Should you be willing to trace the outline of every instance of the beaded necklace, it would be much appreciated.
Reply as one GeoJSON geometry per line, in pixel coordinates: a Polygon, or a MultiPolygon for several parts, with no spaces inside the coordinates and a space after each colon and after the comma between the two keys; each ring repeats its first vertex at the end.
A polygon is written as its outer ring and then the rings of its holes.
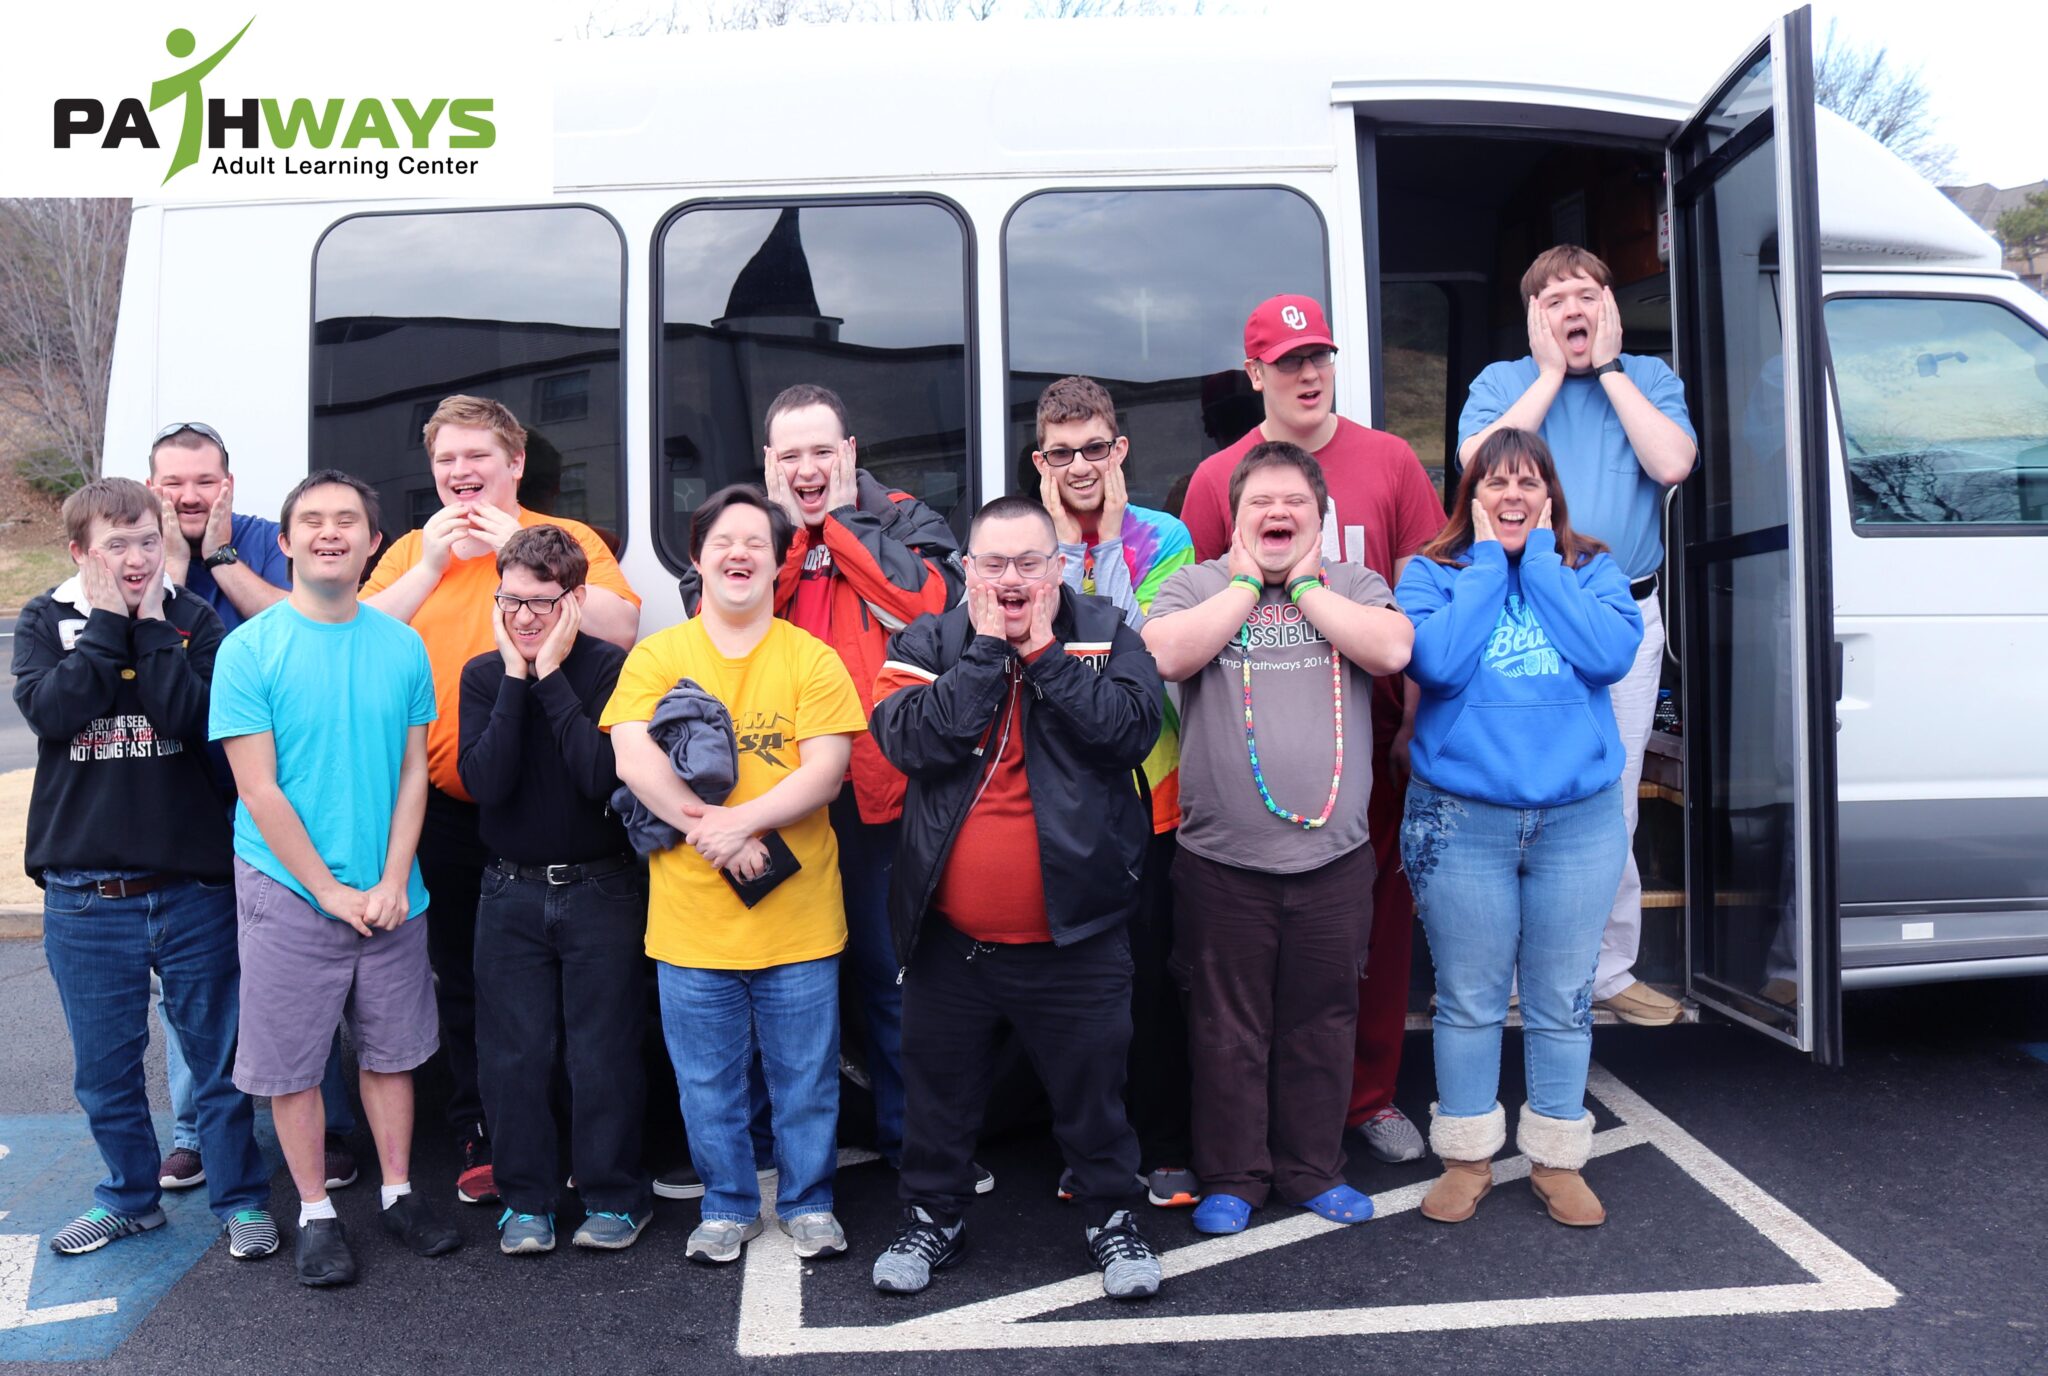
{"type": "Polygon", "coordinates": [[[1245,732],[1254,782],[1266,808],[1287,822],[1311,830],[1323,827],[1331,817],[1339,794],[1344,762],[1344,734],[1342,692],[1342,660],[1332,643],[1330,647],[1335,733],[1335,761],[1329,795],[1319,816],[1312,818],[1284,809],[1275,802],[1264,780],[1254,732],[1252,688],[1251,632],[1249,624],[1240,629],[1239,642],[1241,648],[1245,732]]]}

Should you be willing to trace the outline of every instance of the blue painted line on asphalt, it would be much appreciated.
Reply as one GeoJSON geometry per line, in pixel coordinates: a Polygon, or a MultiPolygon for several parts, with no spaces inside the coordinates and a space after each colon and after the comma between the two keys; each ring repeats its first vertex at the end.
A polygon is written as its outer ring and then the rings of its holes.
{"type": "Polygon", "coordinates": [[[2048,1062],[2048,1042],[2024,1043],[2022,1049],[2035,1058],[2044,1062],[2048,1062]]]}
{"type": "MultiPolygon", "coordinates": [[[[50,1250],[46,1238],[93,1204],[92,1189],[106,1174],[84,1115],[0,1115],[0,1143],[8,1149],[0,1163],[0,1297],[0,1361],[80,1361],[109,1358],[179,1280],[219,1238],[222,1225],[209,1209],[206,1187],[163,1195],[167,1225],[81,1256],[63,1256],[50,1250]],[[112,1299],[112,1310],[58,1318],[47,1311],[112,1299]],[[33,1267],[27,1279],[25,1314],[9,1302],[24,1267],[33,1267]],[[39,1311],[56,1321],[37,1322],[39,1311]]],[[[259,1133],[273,1168],[277,1158],[267,1114],[260,1114],[259,1133]]],[[[168,1140],[169,1123],[160,1117],[156,1124],[160,1140],[168,1140]]]]}

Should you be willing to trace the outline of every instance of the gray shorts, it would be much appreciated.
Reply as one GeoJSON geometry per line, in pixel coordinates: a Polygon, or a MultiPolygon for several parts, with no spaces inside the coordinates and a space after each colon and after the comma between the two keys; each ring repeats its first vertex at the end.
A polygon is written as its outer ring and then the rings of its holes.
{"type": "Polygon", "coordinates": [[[233,1075],[234,1084],[247,1094],[269,1096],[293,1093],[320,1085],[336,1025],[346,1016],[361,1068],[378,1073],[410,1071],[428,1059],[438,1047],[438,1021],[427,943],[427,913],[412,918],[393,931],[362,937],[348,923],[323,915],[291,889],[237,858],[234,863],[241,979],[240,1035],[233,1075]]]}

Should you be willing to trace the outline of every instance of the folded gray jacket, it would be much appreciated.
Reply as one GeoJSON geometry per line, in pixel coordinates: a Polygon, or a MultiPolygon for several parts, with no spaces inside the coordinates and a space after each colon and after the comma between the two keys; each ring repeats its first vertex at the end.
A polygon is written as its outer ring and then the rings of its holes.
{"type": "MultiPolygon", "coordinates": [[[[722,702],[687,677],[661,698],[649,723],[650,738],[664,750],[676,772],[699,798],[712,805],[722,804],[736,786],[738,761],[736,739],[728,710],[722,702]]],[[[620,817],[635,852],[645,857],[671,848],[683,841],[682,833],[655,814],[623,784],[612,794],[611,809],[620,817]]]]}

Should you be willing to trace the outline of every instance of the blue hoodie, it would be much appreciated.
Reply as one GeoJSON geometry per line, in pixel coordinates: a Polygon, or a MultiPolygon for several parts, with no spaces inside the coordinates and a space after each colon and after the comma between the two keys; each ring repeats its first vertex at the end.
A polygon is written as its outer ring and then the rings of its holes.
{"type": "Polygon", "coordinates": [[[1625,759],[1607,688],[1629,672],[1642,639],[1642,620],[1620,567],[1603,552],[1573,571],[1565,569],[1551,529],[1531,530],[1521,559],[1512,561],[1496,539],[1475,543],[1462,566],[1447,566],[1419,556],[1408,563],[1396,599],[1417,629],[1407,673],[1422,689],[1411,754],[1414,775],[1446,792],[1502,806],[1540,809],[1582,800],[1617,781],[1625,759]]]}

